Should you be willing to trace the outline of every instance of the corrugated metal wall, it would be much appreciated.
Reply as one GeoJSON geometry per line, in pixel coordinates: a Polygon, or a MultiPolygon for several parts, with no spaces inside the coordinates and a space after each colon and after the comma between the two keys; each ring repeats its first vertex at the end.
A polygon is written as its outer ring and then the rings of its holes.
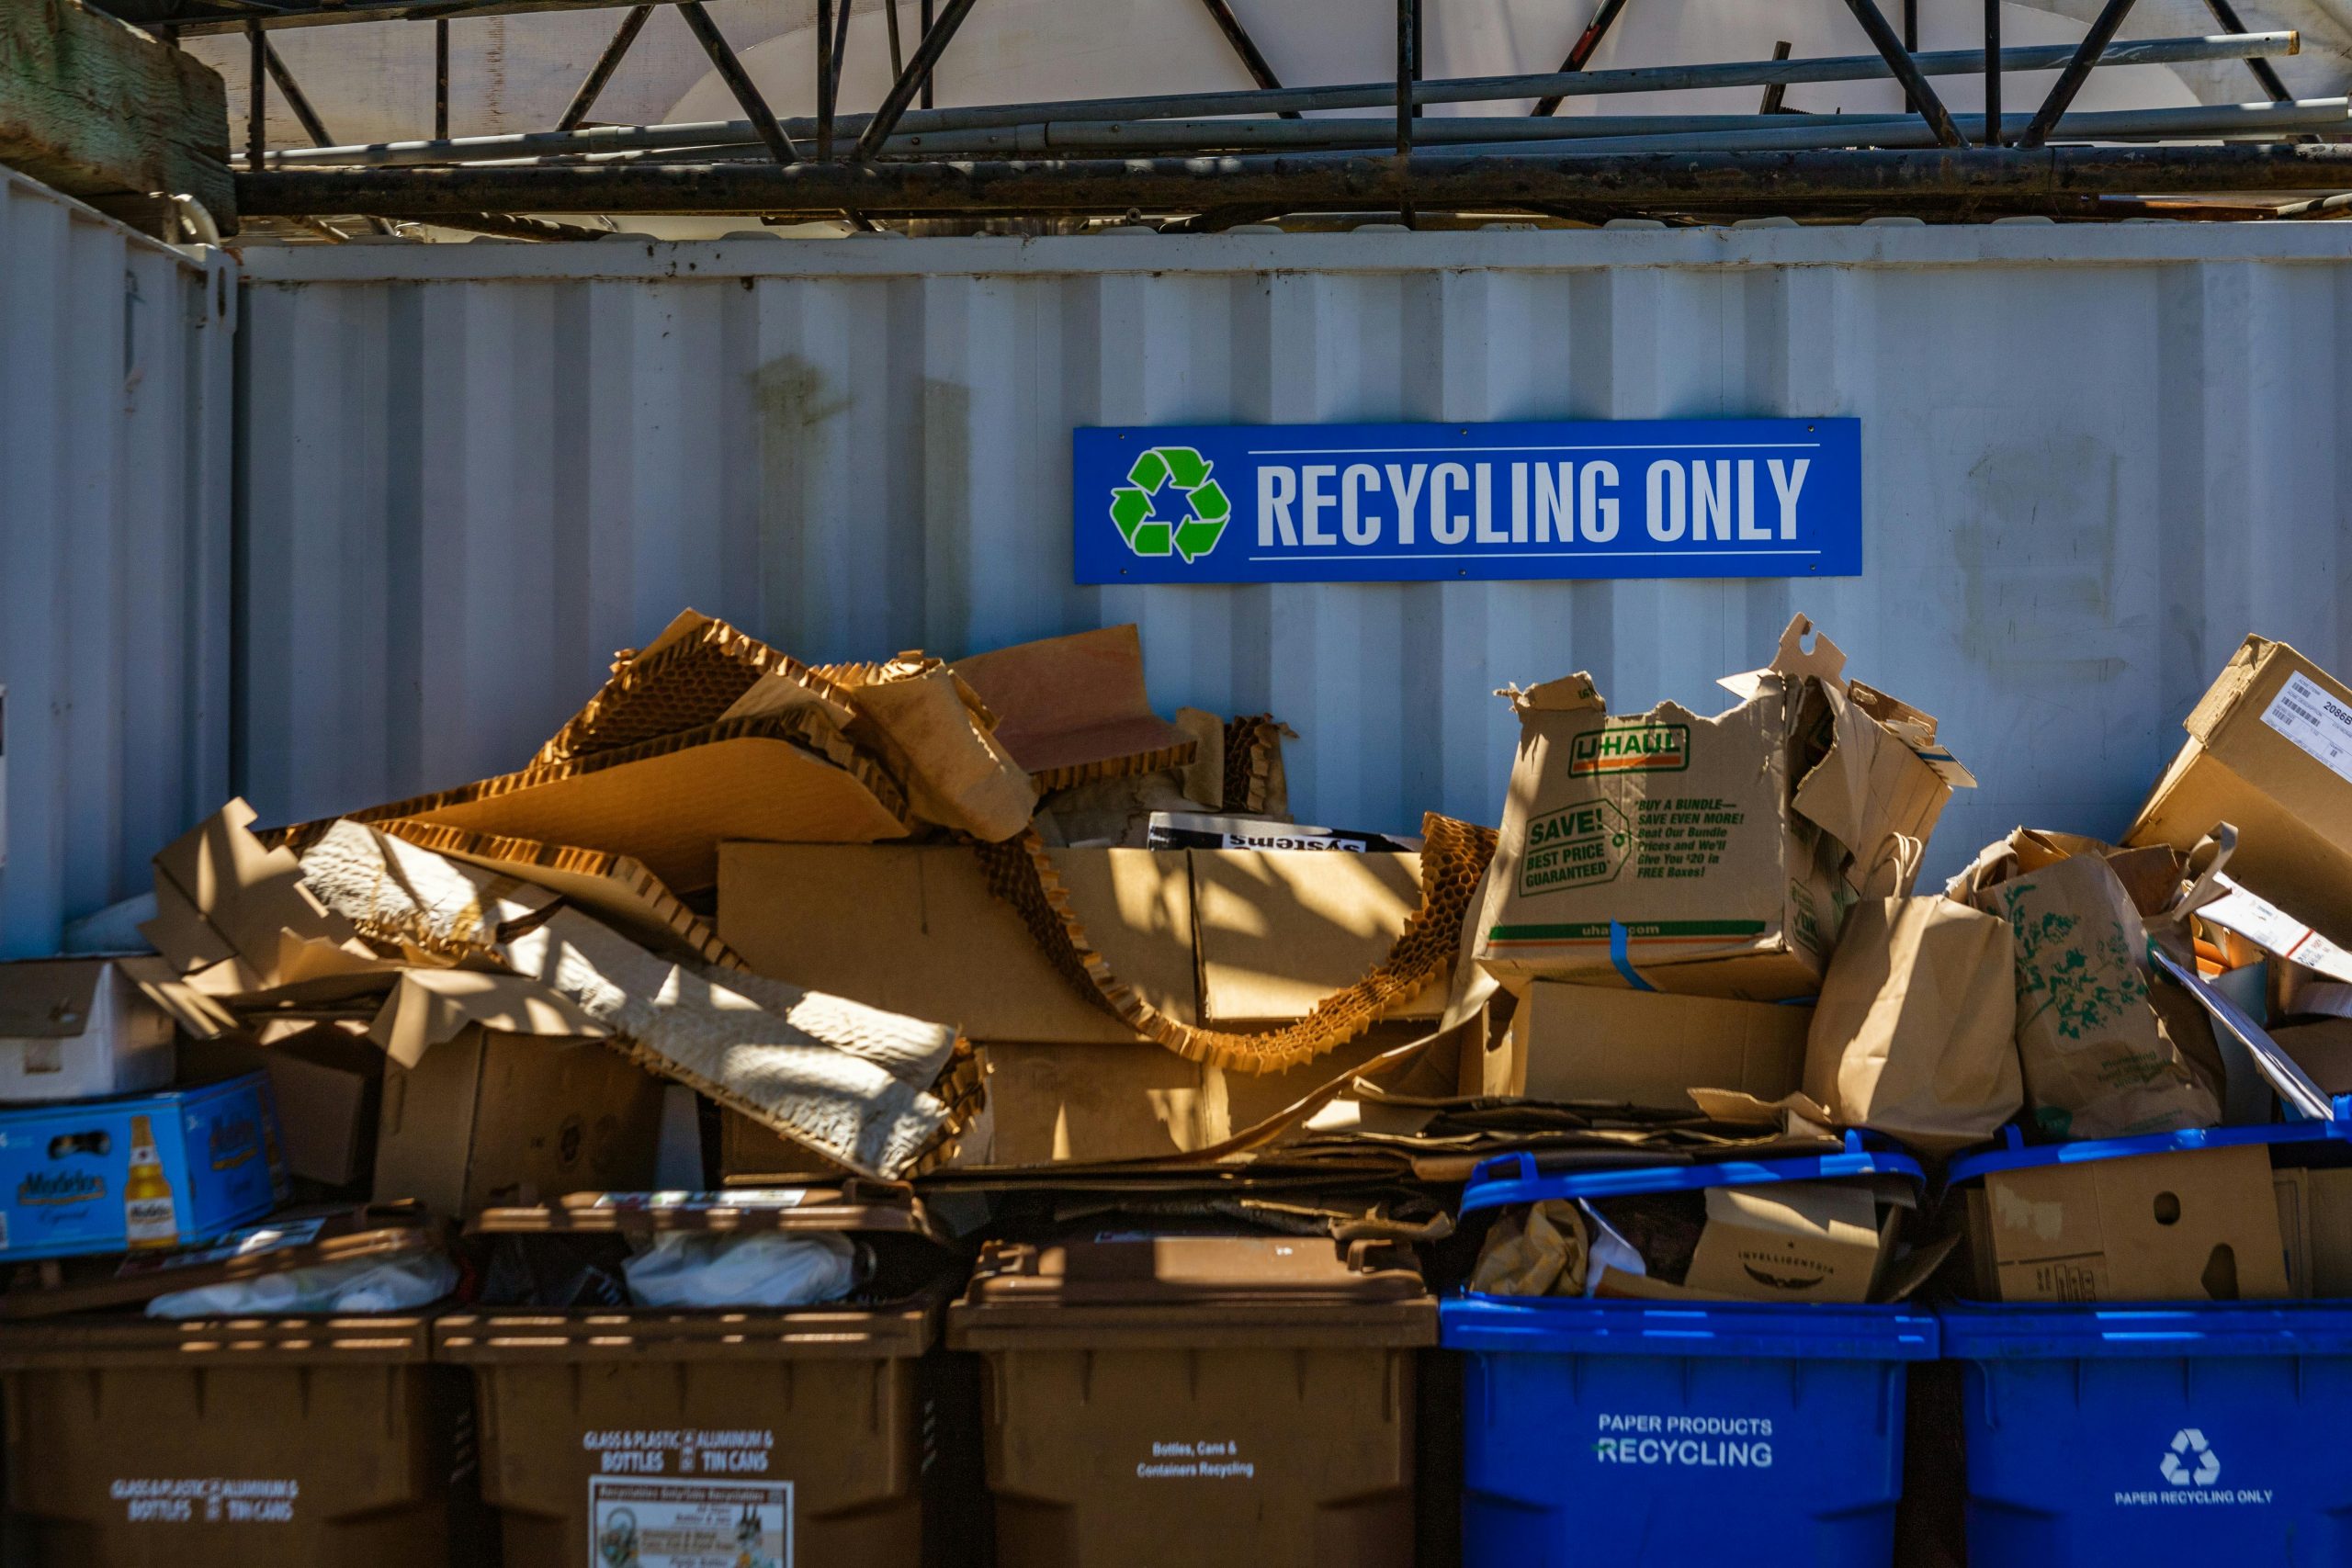
{"type": "Polygon", "coordinates": [[[1140,621],[1157,703],[1277,713],[1295,725],[1294,805],[1307,820],[1407,827],[1427,807],[1494,820],[1516,731],[1494,687],[1589,668],[1615,706],[1715,703],[1714,676],[1761,663],[1792,609],[1810,611],[1852,653],[1856,672],[1933,712],[1987,786],[1949,812],[1930,867],[1940,872],[2016,821],[2114,833],[2179,737],[2179,716],[2249,629],[2284,637],[2336,669],[2352,668],[2352,261],[2329,226],[1922,227],[967,240],[306,248],[248,253],[250,533],[243,784],[266,818],[302,818],[517,766],[598,682],[611,649],[647,639],[684,604],[721,615],[808,659],[866,657],[919,645],[948,655],[1106,622],[1140,621]],[[1868,574],[1852,580],[1095,590],[1070,586],[1069,431],[1087,423],[1654,417],[1852,413],[1864,423],[1868,574]]]}
{"type": "Polygon", "coordinates": [[[151,241],[11,171],[0,168],[0,676],[6,797],[0,819],[0,957],[54,951],[62,922],[148,887],[148,857],[224,796],[229,784],[234,267],[217,251],[201,260],[151,241]]]}

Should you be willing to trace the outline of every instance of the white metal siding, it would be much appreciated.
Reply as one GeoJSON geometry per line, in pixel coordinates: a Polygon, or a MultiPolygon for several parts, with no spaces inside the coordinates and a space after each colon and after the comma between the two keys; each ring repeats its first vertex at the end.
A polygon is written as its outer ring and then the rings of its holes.
{"type": "Polygon", "coordinates": [[[0,168],[0,686],[5,686],[6,810],[0,823],[0,957],[54,951],[62,922],[147,887],[149,856],[225,795],[229,781],[232,336],[236,293],[232,266],[217,252],[201,260],[146,239],[20,175],[0,168]]]}
{"type": "Polygon", "coordinates": [[[1720,703],[1713,678],[1762,661],[1792,609],[1809,611],[1851,652],[1856,672],[1943,716],[1948,741],[1986,783],[1948,812],[1930,866],[1941,872],[2017,821],[2112,834],[2180,737],[2179,718],[2246,631],[2285,637],[2337,670],[2352,668],[2352,261],[2338,226],[1984,227],[964,240],[304,248],[248,253],[250,546],[244,786],[267,818],[302,818],[517,766],[598,682],[613,649],[642,642],[684,604],[725,616],[808,659],[864,658],[919,645],[947,655],[1112,621],[1141,622],[1156,703],[1276,713],[1296,727],[1292,799],[1304,818],[1374,828],[1409,827],[1425,807],[1495,820],[1516,733],[1493,688],[1589,668],[1614,706],[1720,703]],[[1848,580],[1095,589],[1070,586],[1069,431],[1088,423],[1682,417],[1852,414],[1863,421],[1867,575],[1848,580]]]}

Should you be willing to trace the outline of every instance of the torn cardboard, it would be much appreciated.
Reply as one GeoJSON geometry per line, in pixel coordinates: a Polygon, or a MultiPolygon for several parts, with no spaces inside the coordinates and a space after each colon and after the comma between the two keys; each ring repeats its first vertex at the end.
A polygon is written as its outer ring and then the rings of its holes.
{"type": "Polygon", "coordinates": [[[1512,1016],[1513,1046],[1523,1057],[1522,1093],[1535,1100],[1620,1103],[1672,1111],[1688,1110],[1692,1089],[1732,1089],[1770,1102],[1797,1088],[1813,1010],[1802,1006],[1742,1002],[1541,981],[1531,983],[1512,1016]]]}
{"type": "Polygon", "coordinates": [[[2184,722],[2189,738],[2154,786],[2124,840],[2134,845],[2161,843],[2187,852],[2221,820],[2236,825],[2240,837],[2232,874],[2284,908],[2324,931],[2352,931],[2352,690],[2282,641],[2249,636],[2184,722]]]}
{"type": "Polygon", "coordinates": [[[1984,1175],[1978,1274],[1994,1279],[2001,1300],[2013,1302],[2247,1301],[2280,1298],[2289,1293],[2268,1150],[2257,1145],[2000,1169],[1984,1175]]]}
{"type": "Polygon", "coordinates": [[[1479,920],[1476,960],[1513,990],[1540,977],[1621,985],[1629,970],[1656,989],[1769,1002],[1815,995],[1847,903],[1909,893],[1928,836],[1963,769],[1940,761],[1932,719],[1871,693],[1872,705],[1900,716],[1902,732],[1875,716],[1842,678],[1843,655],[1801,615],[1790,625],[1772,666],[1723,682],[1742,701],[1713,717],[1668,703],[1637,716],[1611,718],[1589,675],[1505,692],[1522,723],[1497,866],[1479,920]]]}
{"type": "Polygon", "coordinates": [[[1091,780],[1182,767],[1193,759],[1198,747],[1192,735],[1153,714],[1146,689],[1139,631],[1132,624],[1033,642],[965,658],[952,667],[998,718],[996,739],[1043,790],[1057,789],[1091,780]]]}
{"type": "MultiPolygon", "coordinates": [[[[1302,1020],[1329,994],[1345,988],[1381,963],[1395,946],[1420,902],[1419,853],[1331,853],[1307,850],[1218,850],[1190,852],[1199,957],[1201,1016],[1209,1025],[1246,1027],[1302,1020]]],[[[1442,1010],[1443,993],[1435,984],[1386,1015],[1396,1019],[1433,1020],[1442,1010]]]]}
{"type": "Polygon", "coordinates": [[[1183,1055],[1247,1072],[1280,1072],[1337,1047],[1416,999],[1452,967],[1465,908],[1494,851],[1491,832],[1430,814],[1425,820],[1421,902],[1385,959],[1351,986],[1325,997],[1301,1021],[1259,1033],[1196,1027],[1170,1017],[1138,994],[1096,947],[1053,854],[1034,831],[1006,844],[978,846],[991,890],[1013,908],[1055,967],[1081,995],[1098,997],[1135,1031],[1183,1055]]]}
{"type": "Polygon", "coordinates": [[[734,718],[815,708],[840,728],[850,723],[851,710],[840,688],[818,671],[729,625],[689,609],[683,612],[645,649],[616,654],[609,680],[533,759],[534,767],[558,764],[603,751],[623,749],[734,718]]]}
{"type": "Polygon", "coordinates": [[[955,1032],[821,994],[807,993],[786,1011],[773,1011],[706,974],[662,960],[597,922],[569,909],[549,908],[554,895],[494,877],[352,822],[331,828],[302,858],[306,886],[360,929],[427,935],[447,946],[469,939],[519,976],[539,982],[615,1034],[615,1045],[652,1070],[756,1118],[859,1173],[890,1179],[904,1174],[952,1134],[948,1107],[906,1077],[943,1072],[957,1041],[955,1032]]]}
{"type": "MultiPolygon", "coordinates": [[[[909,829],[909,809],[898,784],[812,708],[775,716],[731,720],[348,814],[347,820],[377,825],[410,819],[464,830],[602,851],[635,859],[674,893],[695,893],[716,884],[717,844],[731,838],[855,843],[904,837],[909,829]]],[[[329,825],[315,822],[279,831],[279,841],[305,851],[329,825]]]]}
{"type": "MultiPolygon", "coordinates": [[[[1058,1043],[1125,1044],[1137,1032],[1098,1001],[1075,990],[1055,968],[1012,909],[990,893],[981,862],[962,846],[853,846],[728,843],[721,848],[718,933],[758,973],[892,1011],[956,1024],[968,1038],[1058,1043]]],[[[1137,996],[1156,1011],[1188,1025],[1197,1018],[1193,897],[1189,863],[1183,855],[1118,849],[1055,852],[1072,910],[1137,996]]]]}

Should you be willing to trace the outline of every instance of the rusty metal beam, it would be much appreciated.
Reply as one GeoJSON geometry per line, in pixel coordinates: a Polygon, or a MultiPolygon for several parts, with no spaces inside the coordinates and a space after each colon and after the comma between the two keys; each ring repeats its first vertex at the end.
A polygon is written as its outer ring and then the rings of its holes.
{"type": "Polygon", "coordinates": [[[677,8],[778,165],[790,165],[799,162],[797,151],[699,0],[678,0],[677,8]]]}
{"type": "Polygon", "coordinates": [[[1898,82],[1905,87],[1907,106],[1914,107],[1932,130],[1939,142],[1946,148],[1961,148],[1966,142],[1901,37],[1891,28],[1874,0],[1848,0],[1848,5],[1898,82]]]}
{"type": "MultiPolygon", "coordinates": [[[[1253,81],[1260,88],[1278,91],[1283,85],[1227,0],[1202,0],[1253,81]]],[[[1297,110],[1283,110],[1281,118],[1302,118],[1297,110]]]]}
{"type": "Polygon", "coordinates": [[[1054,163],[833,164],[280,170],[238,175],[240,210],[272,215],[364,212],[418,218],[458,212],[836,213],[847,208],[873,214],[1200,212],[1245,206],[1396,210],[1409,201],[1428,209],[1537,209],[1566,205],[1617,209],[1893,211],[1973,204],[2007,210],[2078,210],[2086,197],[2250,191],[2334,192],[2352,188],[2352,144],[2229,144],[2188,146],[1598,154],[1421,152],[1408,164],[1385,155],[1078,161],[1054,163]]]}
{"type": "Polygon", "coordinates": [[[605,85],[654,11],[652,4],[639,4],[629,10],[592,67],[558,122],[560,131],[577,129],[585,119],[605,85]]]}
{"type": "MultiPolygon", "coordinates": [[[[1625,6],[1627,0],[1602,0],[1591,21],[1571,48],[1560,69],[1562,73],[1581,72],[1625,6]]],[[[1532,118],[1548,118],[1555,114],[1564,101],[1564,96],[1553,95],[1541,97],[1531,113],[1532,118]]]]}
{"type": "Polygon", "coordinates": [[[920,89],[925,91],[933,68],[977,0],[950,0],[944,13],[928,24],[913,55],[866,126],[857,144],[856,156],[862,163],[875,158],[920,89]]]}
{"type": "Polygon", "coordinates": [[[2018,141],[2019,148],[2035,148],[2043,144],[2131,11],[2135,0],[2109,0],[2018,141]]]}

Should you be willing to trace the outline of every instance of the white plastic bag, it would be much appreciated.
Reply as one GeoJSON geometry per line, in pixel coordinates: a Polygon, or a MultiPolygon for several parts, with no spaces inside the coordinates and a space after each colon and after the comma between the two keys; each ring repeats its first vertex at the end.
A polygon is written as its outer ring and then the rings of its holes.
{"type": "Polygon", "coordinates": [[[663,1307],[759,1307],[786,1309],[835,1300],[849,1294],[857,1285],[857,1250],[848,1239],[830,1233],[722,1235],[705,1232],[666,1232],[656,1236],[650,1249],[628,1258],[623,1266],[632,1301],[638,1305],[663,1307]]]}
{"type": "Polygon", "coordinates": [[[335,1314],[401,1312],[427,1305],[448,1294],[459,1281],[455,1262],[436,1251],[387,1258],[356,1258],[252,1277],[158,1296],[147,1304],[147,1315],[164,1318],[325,1314],[335,1314]]]}

